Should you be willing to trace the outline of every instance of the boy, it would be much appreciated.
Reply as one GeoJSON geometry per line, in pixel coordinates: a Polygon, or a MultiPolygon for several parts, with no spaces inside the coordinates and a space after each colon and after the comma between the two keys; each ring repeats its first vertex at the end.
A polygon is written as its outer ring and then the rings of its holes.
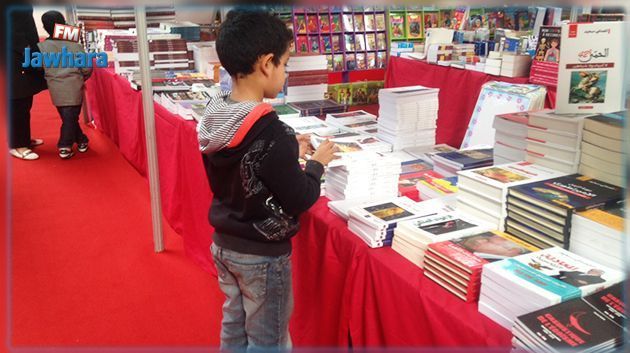
{"type": "Polygon", "coordinates": [[[198,127],[198,137],[210,185],[214,195],[209,216],[210,223],[214,228],[212,255],[217,268],[219,284],[226,297],[223,309],[221,348],[291,347],[288,325],[293,303],[290,260],[291,246],[290,238],[299,230],[298,216],[312,206],[320,196],[320,180],[325,167],[333,158],[337,148],[328,140],[315,151],[303,170],[299,166],[298,157],[303,157],[310,146],[308,136],[296,136],[294,131],[280,121],[270,105],[262,103],[263,98],[274,98],[281,91],[286,78],[285,67],[289,58],[289,46],[293,36],[280,19],[267,13],[258,11],[232,10],[221,27],[216,43],[217,51],[221,63],[232,78],[233,91],[223,91],[212,98],[198,127]]]}
{"type": "MultiPolygon", "coordinates": [[[[84,83],[92,73],[91,68],[60,67],[45,67],[45,76],[53,103],[57,108],[62,120],[60,135],[57,146],[60,158],[65,159],[71,158],[74,154],[72,149],[74,144],[77,143],[79,152],[86,152],[88,148],[88,138],[82,131],[79,124],[79,120],[83,99],[84,83]]],[[[42,15],[42,25],[50,37],[37,45],[42,53],[61,53],[64,46],[68,52],[76,53],[85,51],[79,43],[63,40],[58,40],[53,38],[55,24],[65,24],[65,19],[59,11],[48,11],[42,15]]]]}

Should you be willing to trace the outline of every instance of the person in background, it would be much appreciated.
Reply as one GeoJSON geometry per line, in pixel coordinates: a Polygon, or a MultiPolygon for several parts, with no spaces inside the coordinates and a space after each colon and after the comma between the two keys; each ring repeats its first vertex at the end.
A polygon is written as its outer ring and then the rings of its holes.
{"type": "Polygon", "coordinates": [[[31,138],[30,113],[33,103],[33,96],[46,89],[46,82],[44,78],[44,73],[41,69],[33,68],[23,68],[25,48],[30,48],[32,52],[39,51],[37,45],[39,40],[33,14],[33,9],[30,5],[25,8],[20,7],[12,10],[10,14],[11,48],[9,63],[11,85],[9,91],[9,153],[14,157],[25,160],[37,160],[40,156],[31,149],[34,147],[43,144],[43,140],[31,138]]]}
{"type": "Polygon", "coordinates": [[[335,158],[336,146],[328,140],[320,145],[302,170],[297,158],[305,157],[310,145],[308,136],[296,136],[294,130],[282,123],[271,106],[262,102],[263,98],[274,98],[283,89],[292,34],[281,19],[266,12],[251,10],[232,10],[220,28],[216,46],[220,62],[232,78],[232,91],[223,91],[212,97],[198,126],[198,138],[208,179],[214,195],[209,214],[209,220],[215,231],[211,250],[218,274],[219,285],[226,297],[223,309],[221,344],[222,349],[249,349],[259,347],[291,347],[288,329],[293,303],[291,264],[291,239],[299,230],[298,217],[315,203],[320,195],[320,180],[326,165],[335,158]]]}
{"type": "MultiPolygon", "coordinates": [[[[62,120],[60,135],[57,146],[60,158],[65,159],[71,158],[74,154],[73,147],[76,142],[78,152],[86,152],[88,148],[88,139],[81,129],[78,121],[82,106],[85,82],[91,75],[93,69],[86,67],[59,67],[45,67],[45,76],[53,103],[57,108],[62,120]]],[[[61,53],[64,46],[67,52],[84,52],[84,48],[79,43],[52,38],[55,24],[65,24],[65,19],[59,11],[48,11],[42,15],[42,25],[50,37],[37,45],[42,53],[61,53]]]]}

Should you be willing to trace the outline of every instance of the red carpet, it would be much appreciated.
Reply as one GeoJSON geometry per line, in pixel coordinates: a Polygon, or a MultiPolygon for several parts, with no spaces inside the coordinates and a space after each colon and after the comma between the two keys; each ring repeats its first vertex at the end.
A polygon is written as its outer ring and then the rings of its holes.
{"type": "Polygon", "coordinates": [[[10,177],[12,181],[11,246],[12,315],[11,336],[13,346],[218,346],[223,297],[215,279],[194,265],[185,255],[180,237],[164,222],[166,252],[158,254],[153,252],[148,184],[119,154],[114,144],[96,130],[81,125],[90,140],[90,150],[84,154],[76,154],[71,160],[60,160],[56,151],[60,120],[46,91],[36,97],[32,115],[33,136],[45,139],[45,144],[35,149],[41,158],[36,161],[21,161],[12,158],[10,177]]]}

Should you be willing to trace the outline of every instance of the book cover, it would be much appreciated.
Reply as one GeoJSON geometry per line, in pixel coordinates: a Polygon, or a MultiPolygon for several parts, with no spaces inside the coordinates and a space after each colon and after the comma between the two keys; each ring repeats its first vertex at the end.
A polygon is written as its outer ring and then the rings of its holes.
{"type": "Polygon", "coordinates": [[[362,51],[366,50],[366,38],[364,34],[355,34],[355,41],[354,39],[355,47],[356,51],[362,51]]]}
{"type": "Polygon", "coordinates": [[[514,282],[518,286],[546,298],[550,303],[554,304],[587,295],[623,280],[623,273],[593,262],[559,247],[550,248],[504,260],[487,266],[487,270],[499,274],[503,277],[514,282]]]}
{"type": "Polygon", "coordinates": [[[294,28],[295,28],[297,33],[300,34],[306,34],[307,32],[306,20],[305,15],[297,15],[295,18],[295,24],[294,28]]]}
{"type": "MultiPolygon", "coordinates": [[[[329,36],[324,35],[322,36],[321,37],[320,45],[321,51],[323,51],[325,53],[331,53],[332,49],[331,37],[329,36]]],[[[332,64],[332,60],[331,58],[331,62],[332,64]]]]}
{"type": "Polygon", "coordinates": [[[298,53],[303,54],[308,53],[309,51],[309,44],[307,36],[299,35],[297,36],[296,45],[296,49],[298,53]]]}
{"type": "Polygon", "coordinates": [[[344,57],[344,59],[345,69],[349,71],[354,70],[356,70],[356,58],[354,53],[346,53],[344,57]]]}
{"type": "Polygon", "coordinates": [[[598,22],[596,23],[580,23],[562,24],[562,36],[563,52],[560,58],[556,108],[557,114],[574,113],[604,113],[624,110],[626,86],[623,81],[625,66],[625,58],[627,47],[624,22],[598,22]]]}
{"type": "Polygon", "coordinates": [[[365,30],[366,31],[375,31],[376,29],[376,23],[375,18],[373,14],[366,13],[364,16],[365,30]]]}
{"type": "Polygon", "coordinates": [[[578,174],[574,174],[546,180],[511,187],[509,192],[515,196],[524,195],[529,199],[535,201],[545,204],[549,204],[558,208],[573,211],[580,211],[603,206],[612,206],[618,203],[623,198],[622,188],[585,176],[578,174]]]}
{"type": "Polygon", "coordinates": [[[433,169],[432,165],[421,159],[406,161],[401,164],[402,169],[401,174],[402,175],[428,171],[433,169]]]}
{"type": "Polygon", "coordinates": [[[377,33],[376,36],[376,49],[381,50],[386,50],[387,46],[386,34],[384,33],[377,33]]]}
{"type": "Polygon", "coordinates": [[[609,208],[597,208],[584,211],[578,213],[580,216],[617,231],[621,232],[624,230],[625,214],[623,204],[619,204],[609,208]]]}
{"type": "Polygon", "coordinates": [[[328,33],[331,31],[330,22],[330,18],[328,14],[320,14],[319,17],[319,27],[321,32],[324,33],[328,33]]]}
{"type": "Polygon", "coordinates": [[[407,16],[406,26],[407,32],[407,38],[422,38],[422,13],[408,13],[407,16]]]}
{"type": "Polygon", "coordinates": [[[402,14],[390,14],[390,34],[392,39],[400,39],[405,38],[404,18],[402,14]]]}
{"type": "Polygon", "coordinates": [[[344,69],[344,59],[342,54],[335,54],[333,57],[333,70],[336,71],[343,71],[344,69]]]}
{"type": "Polygon", "coordinates": [[[606,137],[621,140],[622,138],[624,123],[626,119],[627,113],[626,111],[617,112],[606,114],[602,114],[586,118],[584,122],[584,129],[606,137]]]}
{"type": "Polygon", "coordinates": [[[365,31],[364,15],[362,14],[355,14],[354,17],[354,31],[358,32],[362,32],[365,31]]]}
{"type": "Polygon", "coordinates": [[[332,41],[332,50],[335,52],[340,52],[341,50],[341,41],[342,43],[341,36],[339,35],[334,35],[330,38],[332,38],[331,43],[332,41]]]}
{"type": "Polygon", "coordinates": [[[386,64],[387,56],[386,52],[380,51],[376,53],[376,68],[385,68],[386,64]]]}
{"type": "Polygon", "coordinates": [[[438,28],[439,26],[439,21],[438,17],[439,13],[437,12],[426,12],[426,10],[423,14],[424,19],[423,20],[423,27],[424,31],[425,31],[430,28],[438,28]]]}
{"type": "Polygon", "coordinates": [[[464,176],[476,181],[502,189],[506,189],[507,187],[535,180],[548,179],[559,176],[561,173],[554,170],[550,169],[527,162],[517,162],[508,164],[464,171],[460,172],[460,177],[464,176]]]}
{"type": "Polygon", "coordinates": [[[412,221],[414,226],[419,229],[435,236],[446,235],[454,233],[459,233],[465,230],[478,227],[478,225],[462,219],[452,214],[437,216],[424,218],[420,221],[412,221]]]}
{"type": "Polygon", "coordinates": [[[560,57],[561,27],[551,26],[541,26],[538,36],[538,42],[535,56],[533,61],[558,63],[560,57]]]}
{"type": "Polygon", "coordinates": [[[307,18],[307,32],[310,34],[315,34],[319,32],[319,25],[317,17],[317,15],[308,15],[307,18]]]}
{"type": "Polygon", "coordinates": [[[412,200],[406,197],[401,197],[391,201],[350,209],[349,213],[351,218],[354,218],[369,225],[373,228],[382,229],[392,228],[398,222],[415,217],[416,217],[416,213],[414,210],[416,203],[412,200]]]}
{"type": "Polygon", "coordinates": [[[435,155],[436,158],[440,158],[450,162],[461,167],[462,169],[466,169],[475,166],[481,166],[486,165],[492,163],[493,157],[493,149],[483,149],[463,150],[452,152],[439,153],[435,155]]]}
{"type": "Polygon", "coordinates": [[[453,28],[453,22],[454,10],[452,9],[440,9],[439,12],[439,27],[452,29],[453,28]]]}
{"type": "Polygon", "coordinates": [[[310,36],[308,37],[309,43],[309,52],[314,53],[320,53],[319,42],[319,40],[317,36],[310,36]]]}
{"type": "Polygon", "coordinates": [[[345,14],[342,16],[343,24],[343,30],[346,32],[354,32],[354,23],[352,14],[345,14]]]}
{"type": "Polygon", "coordinates": [[[385,31],[387,27],[386,28],[385,14],[383,13],[376,13],[375,16],[376,30],[379,31],[385,31]]]}
{"type": "Polygon", "coordinates": [[[366,42],[365,49],[369,51],[372,50],[377,50],[376,41],[376,34],[374,33],[367,33],[365,36],[366,42]]]}
{"type": "Polygon", "coordinates": [[[350,52],[355,51],[355,38],[353,34],[345,34],[344,37],[345,50],[346,52],[350,52]]]}
{"type": "Polygon", "coordinates": [[[473,255],[488,262],[497,261],[506,258],[517,256],[539,250],[539,249],[530,244],[503,232],[495,231],[491,231],[450,240],[455,244],[466,250],[473,255]]]}
{"type": "Polygon", "coordinates": [[[590,305],[605,317],[613,322],[620,327],[626,327],[627,316],[626,314],[624,298],[624,289],[626,284],[624,280],[607,288],[589,295],[583,298],[583,301],[590,305]]]}
{"type": "Polygon", "coordinates": [[[418,188],[420,192],[422,188],[426,188],[438,194],[443,196],[453,194],[458,191],[457,182],[458,181],[457,177],[451,177],[445,178],[441,175],[435,172],[434,173],[435,175],[431,174],[425,175],[425,179],[418,181],[418,188]]]}
{"type": "MultiPolygon", "coordinates": [[[[356,56],[356,69],[359,70],[363,70],[367,69],[365,53],[357,53],[356,56]]],[[[365,104],[365,99],[357,99],[357,104],[365,104]]],[[[363,98],[363,96],[359,97],[363,98]]]]}
{"type": "Polygon", "coordinates": [[[332,14],[331,17],[330,23],[330,27],[332,32],[341,32],[342,29],[341,20],[340,14],[332,14]]]}

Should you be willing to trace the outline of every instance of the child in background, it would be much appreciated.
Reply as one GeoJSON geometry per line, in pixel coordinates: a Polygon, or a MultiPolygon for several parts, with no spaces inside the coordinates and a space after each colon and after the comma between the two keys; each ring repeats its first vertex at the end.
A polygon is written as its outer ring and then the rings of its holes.
{"type": "MultiPolygon", "coordinates": [[[[57,108],[62,120],[62,125],[60,131],[60,137],[57,144],[59,155],[63,160],[73,157],[73,147],[76,142],[78,152],[86,152],[88,148],[88,139],[81,129],[79,122],[79,117],[83,101],[84,83],[90,76],[92,72],[91,68],[60,67],[44,67],[45,76],[53,103],[57,108]]],[[[42,53],[61,53],[64,46],[68,53],[84,52],[83,47],[78,43],[70,41],[54,39],[53,35],[55,24],[65,24],[65,19],[59,11],[48,11],[41,16],[43,27],[50,36],[44,41],[37,44],[42,53]]]]}
{"type": "Polygon", "coordinates": [[[281,122],[271,106],[262,102],[263,98],[275,98],[282,89],[286,79],[285,68],[289,59],[289,48],[293,36],[281,19],[268,13],[251,9],[230,11],[219,30],[216,46],[220,62],[232,78],[232,91],[223,91],[212,97],[198,126],[198,139],[213,197],[208,219],[215,230],[211,249],[218,275],[219,284],[226,297],[223,309],[221,336],[221,349],[248,349],[258,347],[290,347],[291,343],[288,328],[293,302],[291,260],[291,239],[299,229],[298,217],[315,203],[320,195],[320,180],[326,166],[333,158],[337,148],[329,140],[321,144],[302,170],[297,159],[305,156],[310,147],[309,136],[297,136],[291,128],[281,122]]]}

